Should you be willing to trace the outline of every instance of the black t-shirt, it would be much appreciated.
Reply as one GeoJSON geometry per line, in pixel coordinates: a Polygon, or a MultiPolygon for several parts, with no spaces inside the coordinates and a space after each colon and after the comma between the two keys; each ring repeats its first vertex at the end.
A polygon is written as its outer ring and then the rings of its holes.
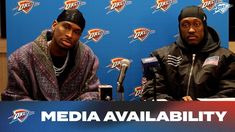
{"type": "MultiPolygon", "coordinates": [[[[74,64],[74,61],[71,61],[75,59],[73,58],[72,55],[69,54],[69,59],[65,68],[63,72],[58,76],[57,77],[57,81],[60,89],[62,85],[70,72],[74,64]]],[[[67,57],[60,57],[51,55],[53,63],[54,66],[59,68],[63,66],[65,62],[66,58],[67,57]]]]}

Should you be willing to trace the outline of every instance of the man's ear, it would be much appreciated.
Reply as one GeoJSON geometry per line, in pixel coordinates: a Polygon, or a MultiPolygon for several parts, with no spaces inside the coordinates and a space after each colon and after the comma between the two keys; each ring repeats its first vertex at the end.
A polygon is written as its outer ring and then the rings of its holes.
{"type": "Polygon", "coordinates": [[[57,20],[54,20],[52,25],[51,28],[54,33],[55,28],[58,23],[57,20]]]}

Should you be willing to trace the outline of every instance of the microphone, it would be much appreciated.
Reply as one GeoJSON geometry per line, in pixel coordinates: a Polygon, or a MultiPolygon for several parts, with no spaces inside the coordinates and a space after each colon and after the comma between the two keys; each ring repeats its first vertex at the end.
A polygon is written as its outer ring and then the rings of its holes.
{"type": "Polygon", "coordinates": [[[124,80],[125,76],[127,70],[130,65],[130,61],[127,59],[123,59],[121,62],[121,67],[119,76],[117,81],[118,87],[118,92],[123,92],[124,90],[120,87],[118,86],[121,86],[124,80]]]}
{"type": "Polygon", "coordinates": [[[150,78],[154,78],[155,76],[155,71],[156,73],[158,66],[159,68],[159,63],[156,57],[150,57],[146,58],[142,58],[141,61],[143,68],[143,72],[144,76],[148,79],[150,78]]]}
{"type": "Polygon", "coordinates": [[[156,82],[155,78],[157,78],[157,76],[158,76],[156,72],[157,72],[157,71],[160,66],[158,61],[156,57],[150,57],[146,58],[142,58],[141,61],[143,68],[144,72],[143,70],[144,77],[148,78],[146,79],[149,80],[153,79],[154,91],[153,89],[154,94],[153,96],[153,100],[156,101],[156,97],[157,91],[156,86],[156,82]]]}

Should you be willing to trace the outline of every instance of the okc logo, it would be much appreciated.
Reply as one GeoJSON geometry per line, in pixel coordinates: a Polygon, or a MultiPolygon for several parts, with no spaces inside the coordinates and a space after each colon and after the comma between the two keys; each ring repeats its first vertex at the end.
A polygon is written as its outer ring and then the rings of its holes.
{"type": "Polygon", "coordinates": [[[39,5],[40,3],[39,2],[35,2],[31,0],[21,0],[16,4],[18,5],[14,8],[13,9],[13,10],[17,10],[17,11],[14,15],[14,16],[20,13],[21,12],[25,12],[23,13],[28,14],[31,10],[32,8],[39,5]]]}
{"type": "Polygon", "coordinates": [[[138,28],[134,30],[133,31],[133,35],[132,35],[127,38],[131,38],[133,39],[129,42],[131,43],[137,40],[140,40],[142,43],[149,35],[150,34],[155,33],[155,30],[151,30],[146,28],[138,28]]]}
{"type": "Polygon", "coordinates": [[[141,86],[137,86],[139,87],[134,88],[134,92],[130,95],[134,95],[136,98],[137,96],[140,97],[142,96],[143,88],[141,86]]]}
{"type": "Polygon", "coordinates": [[[88,30],[88,35],[87,35],[83,38],[88,40],[84,43],[87,43],[91,41],[92,39],[95,43],[96,42],[100,41],[103,36],[110,33],[108,32],[110,31],[102,30],[104,29],[100,29],[96,28],[98,29],[92,29],[88,30]]]}
{"type": "Polygon", "coordinates": [[[219,12],[219,13],[223,14],[227,11],[228,11],[229,8],[233,6],[228,3],[224,2],[219,2],[219,4],[218,2],[214,8],[215,12],[212,14],[215,14],[219,12]]]}
{"type": "MultiPolygon", "coordinates": [[[[126,58],[116,57],[118,58],[115,58],[111,59],[111,64],[110,64],[105,67],[109,67],[111,69],[106,73],[108,73],[114,70],[114,69],[119,70],[121,70],[123,62],[123,60],[126,60],[126,58]]],[[[133,62],[133,60],[127,59],[131,62],[133,62]]]]}
{"type": "Polygon", "coordinates": [[[110,69],[115,69],[120,70],[122,66],[121,65],[122,60],[126,59],[124,58],[115,58],[111,59],[111,64],[110,64],[106,67],[112,68],[110,69]]]}
{"type": "Polygon", "coordinates": [[[166,11],[170,8],[170,6],[177,3],[177,0],[156,0],[156,5],[155,5],[150,8],[154,8],[154,11],[151,13],[154,13],[159,10],[161,10],[165,12],[166,11]]]}
{"type": "Polygon", "coordinates": [[[77,0],[65,0],[64,4],[65,5],[60,8],[62,11],[62,9],[67,10],[77,9],[81,6],[86,4],[86,2],[84,2],[77,0]]]}
{"type": "Polygon", "coordinates": [[[21,122],[21,123],[25,121],[28,117],[29,116],[34,114],[34,112],[24,109],[18,109],[13,111],[13,115],[8,118],[9,119],[13,118],[12,119],[12,121],[8,124],[11,124],[17,121],[21,122]]]}
{"type": "Polygon", "coordinates": [[[223,14],[231,7],[232,7],[229,3],[223,2],[221,1],[223,0],[202,0],[201,8],[205,8],[209,11],[213,10],[216,11],[212,14],[215,14],[219,12],[219,13],[223,14]]]}
{"type": "Polygon", "coordinates": [[[109,11],[105,14],[108,14],[114,11],[118,12],[118,13],[122,11],[126,5],[128,5],[132,3],[131,1],[123,0],[111,0],[110,3],[111,4],[104,9],[109,9],[109,11]]]}
{"type": "Polygon", "coordinates": [[[140,86],[134,88],[134,92],[130,93],[129,96],[135,96],[130,100],[132,101],[138,98],[138,97],[142,97],[143,92],[143,88],[140,86]]]}
{"type": "Polygon", "coordinates": [[[217,5],[215,4],[219,2],[222,0],[201,0],[202,4],[201,3],[201,8],[205,8],[209,11],[210,11],[217,5]]]}

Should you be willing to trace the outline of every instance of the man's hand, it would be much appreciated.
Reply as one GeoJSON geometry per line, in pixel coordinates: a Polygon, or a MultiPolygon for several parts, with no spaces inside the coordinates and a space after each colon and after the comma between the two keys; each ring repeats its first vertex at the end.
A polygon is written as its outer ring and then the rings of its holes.
{"type": "Polygon", "coordinates": [[[192,96],[185,96],[181,98],[185,101],[193,101],[191,97],[192,96]]]}

